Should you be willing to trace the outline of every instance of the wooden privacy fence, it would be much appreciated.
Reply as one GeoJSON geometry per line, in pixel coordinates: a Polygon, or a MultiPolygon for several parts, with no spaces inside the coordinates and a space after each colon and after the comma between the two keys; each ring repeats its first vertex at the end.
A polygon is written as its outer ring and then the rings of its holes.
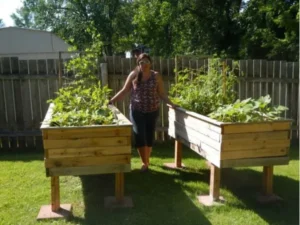
{"type": "MultiPolygon", "coordinates": [[[[58,75],[61,74],[63,82],[67,82],[64,76],[69,76],[74,73],[65,69],[63,62],[69,60],[63,57],[56,59],[34,59],[34,58],[18,60],[18,57],[0,57],[0,149],[29,148],[42,148],[42,144],[40,126],[48,107],[47,100],[54,97],[60,85],[58,75]]],[[[238,94],[238,98],[243,99],[250,97],[257,97],[268,94],[272,97],[272,105],[282,104],[290,109],[282,116],[294,119],[293,130],[293,135],[298,137],[299,119],[298,111],[299,103],[299,63],[293,62],[256,60],[238,60],[240,69],[239,74],[239,83],[235,87],[238,94]]],[[[99,62],[107,64],[101,64],[102,72],[107,71],[107,81],[109,86],[113,91],[112,95],[121,89],[129,72],[134,69],[136,64],[134,59],[128,59],[115,56],[102,58],[99,62]]],[[[160,71],[163,77],[166,91],[168,90],[175,77],[174,69],[180,70],[184,68],[191,68],[196,69],[208,65],[208,59],[196,59],[189,57],[178,57],[176,61],[173,59],[166,59],[159,57],[153,57],[152,66],[154,70],[160,71]]],[[[161,140],[167,139],[168,115],[166,106],[163,103],[160,110],[160,115],[157,126],[156,139],[161,140]]],[[[116,104],[122,113],[128,117],[129,99],[129,95],[121,102],[116,104]]],[[[228,65],[232,64],[232,60],[227,60],[228,65]]],[[[100,70],[95,72],[100,75],[100,70]]]]}

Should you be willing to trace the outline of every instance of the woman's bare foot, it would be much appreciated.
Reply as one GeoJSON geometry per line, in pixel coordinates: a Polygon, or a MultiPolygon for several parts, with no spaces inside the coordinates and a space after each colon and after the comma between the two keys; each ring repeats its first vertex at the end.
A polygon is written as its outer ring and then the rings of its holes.
{"type": "Polygon", "coordinates": [[[143,164],[141,168],[141,171],[144,172],[148,171],[148,166],[144,164],[143,164]]]}

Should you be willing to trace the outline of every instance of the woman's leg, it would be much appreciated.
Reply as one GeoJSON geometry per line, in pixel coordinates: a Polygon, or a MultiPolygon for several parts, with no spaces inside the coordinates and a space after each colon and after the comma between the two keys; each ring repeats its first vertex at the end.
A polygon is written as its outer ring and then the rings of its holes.
{"type": "Polygon", "coordinates": [[[139,155],[142,162],[142,170],[143,170],[148,167],[147,161],[146,146],[146,142],[145,123],[145,117],[143,113],[138,111],[134,111],[130,110],[130,119],[133,125],[133,130],[135,141],[135,146],[137,149],[139,155]]]}
{"type": "Polygon", "coordinates": [[[159,114],[159,111],[155,111],[155,112],[148,113],[147,116],[145,127],[146,133],[146,140],[147,144],[146,149],[146,160],[148,167],[150,163],[150,158],[152,150],[152,147],[154,139],[156,124],[157,119],[159,114]]]}
{"type": "Polygon", "coordinates": [[[150,160],[152,149],[152,147],[147,146],[145,147],[146,149],[145,153],[146,151],[146,160],[148,167],[150,164],[150,160]]]}
{"type": "Polygon", "coordinates": [[[147,156],[147,152],[146,148],[148,147],[144,146],[142,147],[137,147],[138,152],[141,159],[143,165],[141,166],[144,167],[148,167],[147,156]]]}

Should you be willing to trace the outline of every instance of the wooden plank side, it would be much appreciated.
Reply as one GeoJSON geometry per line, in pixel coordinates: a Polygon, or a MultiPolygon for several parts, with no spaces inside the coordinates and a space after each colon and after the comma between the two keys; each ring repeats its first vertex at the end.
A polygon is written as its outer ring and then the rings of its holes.
{"type": "Polygon", "coordinates": [[[212,147],[213,146],[208,145],[201,140],[200,140],[196,137],[188,134],[179,130],[174,130],[174,128],[170,127],[169,128],[169,133],[173,133],[174,138],[176,139],[180,138],[184,140],[189,143],[193,144],[200,147],[202,151],[203,151],[207,154],[214,155],[220,155],[220,151],[217,149],[220,147],[216,146],[212,147]]]}
{"type": "Polygon", "coordinates": [[[197,128],[200,127],[205,128],[214,132],[220,134],[222,130],[220,126],[214,125],[200,119],[201,118],[196,118],[187,114],[184,113],[177,110],[176,111],[169,109],[169,116],[171,119],[169,120],[169,124],[171,120],[176,121],[186,126],[197,128]]]}
{"type": "Polygon", "coordinates": [[[218,167],[220,167],[220,154],[215,154],[212,152],[208,150],[204,149],[201,147],[195,144],[189,142],[183,138],[179,136],[176,136],[176,139],[180,141],[181,143],[185,145],[198,154],[203,157],[211,163],[218,167]]]}
{"type": "Polygon", "coordinates": [[[270,157],[283,156],[287,156],[289,148],[283,147],[281,148],[279,145],[278,147],[274,146],[273,148],[267,149],[251,149],[240,151],[226,151],[221,153],[221,160],[232,159],[252,158],[270,157]]]}
{"type": "Polygon", "coordinates": [[[177,122],[173,122],[175,123],[171,125],[170,124],[169,129],[175,129],[175,132],[179,134],[179,133],[183,135],[187,138],[187,140],[194,141],[191,143],[198,144],[202,143],[206,144],[215,149],[218,151],[221,151],[221,144],[220,142],[210,138],[210,137],[195,130],[189,127],[187,127],[177,122]]]}
{"type": "Polygon", "coordinates": [[[69,167],[55,168],[51,168],[47,169],[47,176],[67,176],[71,175],[72,176],[85,175],[104,174],[114,173],[121,172],[130,172],[131,170],[131,165],[129,164],[108,164],[106,165],[93,166],[75,167],[69,167]]]}
{"type": "Polygon", "coordinates": [[[223,130],[222,134],[239,133],[246,133],[263,132],[278,131],[282,130],[282,131],[286,130],[290,130],[291,126],[291,122],[289,121],[271,121],[273,122],[258,123],[254,123],[244,124],[246,123],[238,124],[226,124],[222,126],[223,130]]]}
{"type": "Polygon", "coordinates": [[[190,117],[195,118],[206,123],[213,125],[217,127],[225,123],[221,122],[220,122],[216,120],[212,119],[208,117],[192,111],[190,111],[180,107],[175,108],[177,109],[169,108],[169,113],[171,113],[171,115],[182,115],[184,117],[190,117]]]}
{"type": "MultiPolygon", "coordinates": [[[[203,126],[188,126],[185,124],[181,122],[176,121],[174,117],[169,116],[169,125],[167,126],[174,126],[175,123],[178,123],[182,125],[180,126],[187,127],[189,129],[195,130],[196,131],[203,135],[207,136],[209,138],[218,142],[220,142],[222,137],[221,134],[218,133],[207,128],[203,126]]],[[[182,128],[182,130],[185,130],[185,128],[182,128]]]]}
{"type": "Polygon", "coordinates": [[[48,131],[49,131],[48,139],[57,139],[55,140],[64,139],[84,138],[105,137],[114,137],[127,136],[131,135],[131,127],[105,127],[101,128],[96,128],[76,129],[57,129],[53,130],[49,129],[48,131]]]}
{"type": "Polygon", "coordinates": [[[278,148],[285,147],[289,147],[290,143],[290,140],[288,139],[282,139],[276,140],[278,139],[275,139],[271,140],[249,140],[251,141],[246,140],[242,140],[228,141],[224,143],[222,143],[222,152],[231,151],[241,151],[249,149],[255,149],[257,150],[262,149],[278,148]]]}
{"type": "Polygon", "coordinates": [[[246,159],[221,160],[221,168],[243,167],[262,166],[281,165],[285,165],[289,164],[289,157],[287,156],[281,156],[279,157],[272,157],[254,158],[250,159],[244,158],[246,159]]]}
{"type": "Polygon", "coordinates": [[[130,137],[107,137],[105,138],[91,138],[71,139],[62,139],[58,140],[50,139],[44,140],[44,148],[48,149],[65,148],[73,148],[92,147],[113,146],[122,146],[129,145],[130,143],[130,137]]]}
{"type": "Polygon", "coordinates": [[[280,139],[289,139],[290,135],[290,131],[273,131],[269,132],[264,132],[246,133],[242,133],[224,134],[221,136],[222,140],[223,144],[224,143],[236,140],[243,140],[247,141],[254,140],[264,140],[269,139],[267,140],[280,139]]]}
{"type": "Polygon", "coordinates": [[[129,144],[128,146],[124,146],[102,147],[79,148],[75,148],[55,149],[46,149],[47,153],[47,158],[62,158],[77,157],[81,157],[98,156],[113,155],[130,154],[131,152],[131,147],[129,144]]]}
{"type": "Polygon", "coordinates": [[[100,165],[115,164],[129,164],[131,159],[131,155],[129,154],[125,154],[123,155],[114,155],[95,157],[87,157],[67,158],[66,158],[45,159],[45,166],[46,168],[67,167],[71,167],[92,166],[100,165]]]}

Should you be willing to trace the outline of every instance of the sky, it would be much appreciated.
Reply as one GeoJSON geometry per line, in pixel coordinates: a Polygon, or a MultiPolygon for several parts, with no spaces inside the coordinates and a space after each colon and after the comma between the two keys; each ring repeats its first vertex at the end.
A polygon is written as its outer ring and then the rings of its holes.
{"type": "Polygon", "coordinates": [[[14,23],[10,16],[11,14],[15,13],[17,8],[20,8],[23,4],[22,5],[22,0],[0,0],[0,20],[1,18],[5,25],[5,27],[12,26],[14,26],[14,23]]]}

